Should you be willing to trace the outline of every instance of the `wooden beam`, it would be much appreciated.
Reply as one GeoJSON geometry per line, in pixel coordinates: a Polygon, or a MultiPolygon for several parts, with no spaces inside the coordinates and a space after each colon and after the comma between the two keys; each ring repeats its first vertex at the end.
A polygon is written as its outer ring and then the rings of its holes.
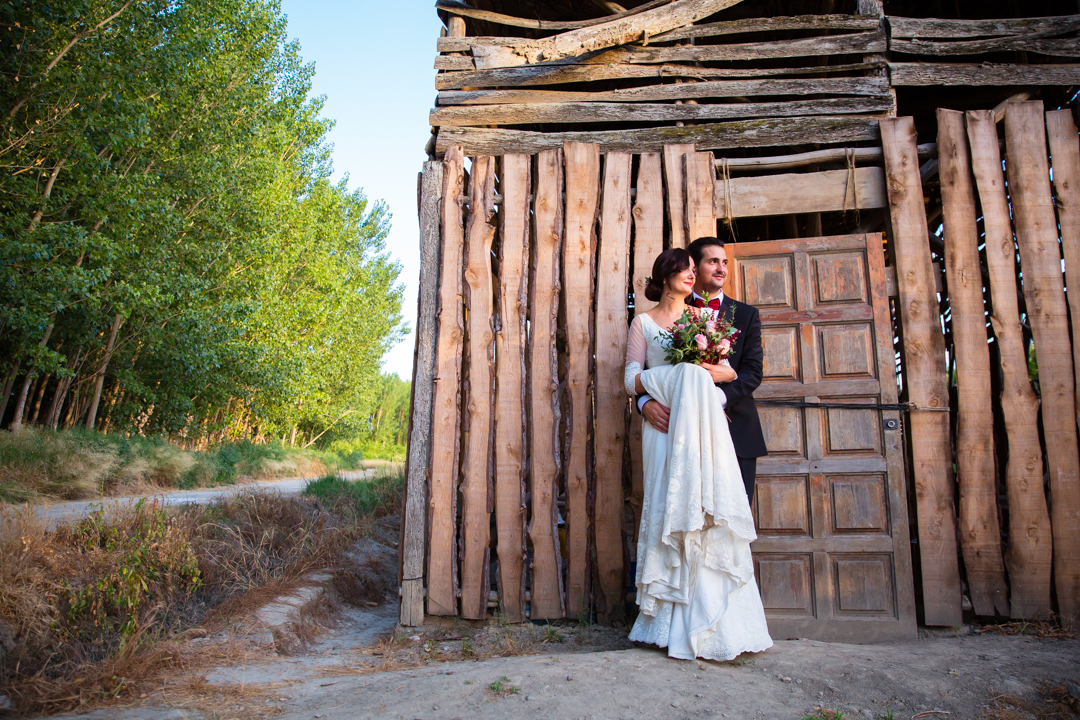
{"type": "Polygon", "coordinates": [[[1069,331],[1054,203],[1051,193],[1042,101],[1010,103],[1006,108],[1005,123],[1008,180],[1023,275],[1023,287],[1028,320],[1034,340],[1038,368],[1042,418],[1048,467],[1053,548],[1054,581],[1060,616],[1074,619],[1080,612],[1080,455],[1077,438],[1075,386],[1071,348],[1064,341],[1069,331]]]}
{"type": "Polygon", "coordinates": [[[693,152],[683,156],[684,170],[685,224],[688,243],[700,237],[715,237],[717,229],[714,202],[716,179],[716,170],[712,152],[693,152]]]}
{"type": "Polygon", "coordinates": [[[984,220],[985,248],[992,304],[990,319],[998,348],[1002,387],[1000,399],[1008,446],[1008,460],[1005,471],[1009,529],[1008,544],[1004,559],[1009,574],[1011,615],[1015,618],[1046,616],[1051,610],[1052,531],[1045,497],[1043,463],[1038,428],[1038,399],[1030,383],[1018,303],[1016,253],[997,130],[997,121],[991,109],[965,113],[973,170],[984,220]]]}
{"type": "Polygon", "coordinates": [[[829,99],[761,103],[687,104],[588,103],[582,102],[531,104],[467,105],[436,108],[430,112],[429,121],[432,126],[475,126],[553,123],[596,123],[697,121],[825,115],[885,113],[893,108],[890,98],[828,98],[829,99]]]}
{"type": "Polygon", "coordinates": [[[956,461],[959,489],[959,534],[971,600],[976,614],[984,616],[1009,615],[1008,592],[1001,549],[993,413],[991,401],[991,369],[983,302],[983,282],[979,254],[980,239],[976,222],[977,213],[963,112],[939,109],[937,113],[940,181],[942,197],[946,272],[954,347],[957,393],[956,461]]]}
{"type": "Polygon", "coordinates": [[[598,588],[597,599],[598,621],[605,625],[625,616],[626,592],[623,549],[623,461],[627,438],[628,404],[623,381],[628,329],[628,301],[631,224],[631,177],[632,155],[628,153],[607,153],[604,158],[603,185],[596,294],[595,334],[596,392],[594,425],[595,467],[595,535],[598,588]]]}
{"type": "Polygon", "coordinates": [[[1010,19],[960,20],[929,18],[909,18],[888,16],[891,38],[969,38],[1022,35],[1036,33],[1040,34],[1047,33],[1063,34],[1080,28],[1080,15],[1036,17],[1010,19]]]}
{"type": "MultiPolygon", "coordinates": [[[[861,147],[857,148],[833,148],[780,156],[741,158],[726,158],[728,170],[778,170],[834,162],[845,162],[850,158],[857,162],[877,162],[882,160],[883,155],[880,147],[861,147]]],[[[920,158],[936,157],[937,143],[925,143],[916,147],[920,158]]],[[[726,160],[722,158],[714,161],[719,168],[726,160]]]]}
{"type": "Polygon", "coordinates": [[[686,235],[685,212],[685,166],[682,157],[695,151],[694,144],[665,144],[662,149],[664,176],[670,234],[670,247],[685,248],[689,242],[686,235]]]}
{"type": "Polygon", "coordinates": [[[600,156],[599,146],[582,143],[567,143],[564,148],[566,187],[566,225],[563,264],[566,334],[566,444],[567,614],[572,617],[589,610],[589,549],[590,519],[588,511],[592,454],[591,436],[593,357],[592,293],[594,285],[594,256],[596,248],[596,222],[599,210],[600,156]]]}
{"type": "Polygon", "coordinates": [[[468,90],[439,92],[437,106],[464,105],[575,103],[638,103],[677,100],[731,97],[803,95],[861,95],[881,98],[888,94],[887,80],[881,77],[857,78],[774,80],[713,81],[694,83],[656,85],[595,92],[528,90],[468,90]]]}
{"type": "Polygon", "coordinates": [[[545,133],[513,130],[447,127],[440,130],[437,141],[437,151],[442,152],[451,145],[463,145],[470,154],[519,152],[531,154],[558,146],[565,142],[587,142],[595,144],[607,151],[638,152],[658,151],[666,144],[694,144],[700,149],[719,149],[743,147],[789,146],[809,143],[834,144],[879,140],[878,118],[857,116],[784,118],[750,120],[682,127],[667,127],[606,131],[576,131],[545,133]]]}
{"type": "MultiPolygon", "coordinates": [[[[654,152],[640,154],[633,213],[634,227],[634,244],[632,282],[635,315],[648,311],[657,304],[644,297],[646,279],[651,273],[653,263],[664,248],[664,205],[662,159],[661,153],[654,152]]],[[[636,409],[632,409],[629,435],[631,462],[631,496],[629,502],[634,514],[633,537],[636,544],[644,496],[641,440],[642,434],[642,418],[636,409]]]]}
{"type": "Polygon", "coordinates": [[[727,217],[725,197],[730,196],[732,205],[731,216],[736,218],[869,209],[888,207],[884,172],[878,167],[855,168],[854,173],[847,170],[835,170],[818,172],[732,178],[728,181],[730,186],[725,189],[722,178],[716,182],[714,202],[716,217],[727,217]],[[850,184],[854,175],[854,187],[850,184]]]}
{"type": "MultiPolygon", "coordinates": [[[[1046,112],[1047,132],[1053,171],[1053,185],[1061,235],[1061,241],[1066,273],[1071,269],[1074,281],[1080,273],[1080,148],[1077,143],[1078,131],[1070,108],[1046,112]]],[[[1080,292],[1066,293],[1074,335],[1073,349],[1074,377],[1080,378],[1080,338],[1074,338],[1080,328],[1080,292]]],[[[1080,382],[1076,382],[1077,421],[1080,425],[1080,382]]]]}
{"type": "Polygon", "coordinates": [[[912,410],[909,419],[912,466],[915,482],[925,621],[928,625],[956,626],[962,623],[961,595],[954,506],[949,414],[939,410],[948,407],[949,399],[946,381],[945,350],[931,264],[926,216],[916,148],[916,135],[912,117],[882,119],[881,126],[900,300],[904,344],[902,350],[903,378],[909,401],[926,410],[912,410]]]}
{"type": "Polygon", "coordinates": [[[895,53],[942,56],[952,56],[998,52],[1030,52],[1051,56],[1074,57],[1080,56],[1080,43],[1076,38],[1062,39],[1036,39],[1021,37],[996,38],[968,41],[939,42],[918,40],[889,40],[889,50],[895,53]]]}
{"type": "Polygon", "coordinates": [[[671,0],[652,0],[637,7],[618,14],[580,21],[550,21],[515,17],[490,11],[474,9],[462,2],[453,2],[453,0],[442,0],[436,3],[436,8],[443,11],[457,15],[506,26],[519,27],[543,30],[564,30],[590,27],[609,22],[614,19],[640,13],[665,4],[671,0]]]}
{"type": "Polygon", "coordinates": [[[809,31],[836,30],[854,30],[877,31],[879,24],[878,18],[844,14],[784,16],[758,18],[751,18],[682,27],[652,38],[649,42],[662,42],[701,37],[710,37],[737,34],[794,30],[809,31]]]}
{"type": "MultiPolygon", "coordinates": [[[[528,48],[521,59],[525,62],[532,63],[579,56],[586,53],[622,45],[665,32],[695,22],[736,4],[741,0],[675,0],[671,3],[588,27],[572,30],[547,38],[537,40],[535,45],[528,48]]],[[[488,67],[501,67],[507,62],[512,60],[500,52],[486,58],[481,47],[476,47],[473,51],[479,70],[488,67]]]]}
{"type": "Polygon", "coordinates": [[[463,351],[464,323],[461,295],[463,256],[461,251],[465,238],[463,218],[464,160],[461,146],[447,149],[443,165],[443,184],[440,203],[442,251],[438,291],[438,340],[433,402],[430,497],[428,521],[429,533],[427,587],[427,611],[429,615],[457,615],[457,592],[458,588],[456,504],[459,468],[461,361],[463,351]]]}
{"type": "Polygon", "coordinates": [[[537,181],[533,209],[535,243],[532,258],[532,304],[530,312],[529,353],[529,462],[532,513],[528,533],[533,546],[531,620],[547,620],[565,617],[565,611],[557,508],[556,501],[561,468],[560,401],[558,357],[556,349],[557,323],[561,282],[561,252],[563,233],[563,161],[561,148],[539,152],[536,162],[537,181]]]}
{"type": "Polygon", "coordinates": [[[659,78],[677,77],[703,79],[730,78],[771,77],[789,75],[815,75],[884,69],[885,62],[862,62],[823,66],[772,68],[708,68],[691,65],[666,64],[658,65],[634,65],[623,63],[540,65],[488,70],[446,72],[436,75],[435,84],[437,90],[496,87],[523,87],[622,79],[659,78]]]}
{"type": "Polygon", "coordinates": [[[1071,85],[1080,83],[1080,64],[1003,65],[943,63],[888,63],[893,86],[1004,86],[1027,85],[1071,85]]]}
{"type": "Polygon", "coordinates": [[[498,306],[499,320],[496,342],[497,364],[495,438],[495,502],[500,610],[502,618],[509,622],[525,621],[525,571],[526,542],[524,533],[525,507],[526,433],[525,392],[525,353],[530,235],[530,155],[507,154],[502,157],[500,180],[502,200],[499,213],[500,223],[498,306]]]}
{"type": "Polygon", "coordinates": [[[420,280],[410,415],[405,501],[402,515],[400,623],[405,626],[421,626],[424,618],[424,570],[427,504],[427,487],[430,479],[431,459],[433,388],[436,371],[438,291],[440,264],[440,204],[443,181],[443,166],[442,162],[425,162],[420,177],[420,280]]]}
{"type": "Polygon", "coordinates": [[[464,300],[466,312],[467,373],[465,382],[466,394],[463,430],[466,435],[462,464],[461,494],[463,503],[461,525],[462,560],[461,569],[461,617],[468,619],[485,619],[487,596],[490,589],[490,524],[494,439],[493,432],[495,339],[493,325],[493,304],[494,284],[490,259],[494,235],[495,159],[489,155],[473,158],[469,192],[470,211],[465,240],[464,300]]]}

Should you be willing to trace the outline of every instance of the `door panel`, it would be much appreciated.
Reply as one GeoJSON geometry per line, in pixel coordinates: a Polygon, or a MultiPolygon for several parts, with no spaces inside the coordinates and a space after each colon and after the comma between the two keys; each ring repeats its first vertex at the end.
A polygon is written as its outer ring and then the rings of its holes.
{"type": "MultiPolygon", "coordinates": [[[[769,455],[759,460],[753,510],[760,538],[752,545],[758,581],[773,638],[803,637],[853,642],[916,637],[916,628],[898,411],[893,410],[765,406],[758,406],[769,455]]],[[[762,319],[763,381],[755,395],[758,400],[801,401],[867,405],[896,403],[896,385],[881,236],[874,234],[726,245],[731,267],[728,294],[758,307],[762,319]]]]}

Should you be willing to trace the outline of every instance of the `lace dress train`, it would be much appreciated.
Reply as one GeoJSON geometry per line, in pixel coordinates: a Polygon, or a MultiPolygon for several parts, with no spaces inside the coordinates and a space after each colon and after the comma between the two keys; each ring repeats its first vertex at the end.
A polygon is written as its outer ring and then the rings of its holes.
{"type": "Polygon", "coordinates": [[[658,326],[646,315],[639,315],[631,327],[626,368],[627,392],[634,394],[634,379],[638,374],[649,395],[671,409],[668,434],[662,433],[644,422],[642,443],[644,494],[637,557],[636,584],[639,613],[629,639],[667,647],[671,658],[729,660],[744,652],[758,652],[772,646],[754,575],[749,543],[757,537],[723,407],[723,393],[714,386],[707,370],[689,363],[667,364],[658,326]]]}

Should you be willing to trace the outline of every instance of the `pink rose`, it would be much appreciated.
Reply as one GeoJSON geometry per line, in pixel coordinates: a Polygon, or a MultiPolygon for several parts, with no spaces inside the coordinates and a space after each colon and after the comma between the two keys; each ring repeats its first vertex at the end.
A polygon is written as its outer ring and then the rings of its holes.
{"type": "Polygon", "coordinates": [[[685,325],[680,323],[680,324],[677,325],[678,329],[685,329],[685,325]]]}
{"type": "Polygon", "coordinates": [[[699,350],[703,351],[707,349],[708,343],[707,339],[704,335],[699,333],[693,337],[699,350]]]}
{"type": "Polygon", "coordinates": [[[721,340],[718,347],[721,353],[725,353],[729,352],[731,348],[731,344],[730,340],[726,339],[721,340]]]}
{"type": "Polygon", "coordinates": [[[708,320],[705,324],[705,328],[707,333],[714,333],[716,329],[716,323],[712,320],[708,320]]]}

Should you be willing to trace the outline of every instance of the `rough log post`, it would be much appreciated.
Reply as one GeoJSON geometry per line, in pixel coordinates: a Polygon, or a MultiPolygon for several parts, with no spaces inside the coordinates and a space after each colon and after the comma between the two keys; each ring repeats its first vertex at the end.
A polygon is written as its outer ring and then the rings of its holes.
{"type": "Polygon", "coordinates": [[[1078,453],[1074,380],[1071,347],[1064,341],[1069,332],[1056,219],[1051,193],[1042,101],[1007,104],[1005,116],[1008,179],[1023,274],[1023,288],[1028,319],[1034,340],[1038,368],[1042,417],[1049,477],[1054,579],[1059,611],[1063,617],[1075,619],[1080,610],[1080,457],[1078,453]]]}
{"type": "MultiPolygon", "coordinates": [[[[1075,285],[1080,278],[1080,146],[1078,142],[1078,131],[1070,109],[1046,112],[1046,120],[1053,171],[1053,181],[1066,273],[1070,272],[1075,285]]],[[[1067,296],[1074,337],[1073,348],[1074,377],[1080,380],[1080,331],[1080,292],[1069,292],[1067,296]]],[[[1080,425],[1080,382],[1076,382],[1077,421],[1080,425]]]]}
{"type": "MultiPolygon", "coordinates": [[[[634,230],[634,254],[633,275],[634,311],[635,315],[645,312],[656,305],[644,296],[646,279],[650,274],[654,260],[663,251],[664,229],[664,202],[661,153],[642,153],[639,157],[639,166],[636,183],[636,196],[633,210],[634,230]]],[[[641,444],[643,419],[635,407],[631,413],[631,422],[629,435],[631,459],[631,495],[630,504],[634,514],[633,536],[635,544],[640,522],[644,494],[641,444]]]]}
{"type": "Polygon", "coordinates": [[[463,431],[466,435],[462,465],[462,507],[461,617],[469,619],[485,619],[490,585],[490,515],[492,507],[494,377],[493,278],[490,258],[494,235],[495,157],[481,156],[473,159],[469,198],[469,218],[466,230],[464,293],[468,358],[465,386],[465,412],[463,431]]]}
{"type": "Polygon", "coordinates": [[[672,144],[664,146],[662,151],[663,157],[664,175],[670,233],[670,247],[678,247],[685,248],[689,242],[686,236],[685,217],[685,166],[682,159],[684,155],[694,153],[695,149],[693,144],[672,144]]]}
{"type": "Polygon", "coordinates": [[[1008,443],[1008,462],[1006,468],[1006,487],[1009,512],[1009,539],[1005,560],[1009,575],[1011,615],[1015,618],[1029,618],[1047,614],[1051,609],[1050,580],[1051,574],[1052,534],[1043,485],[1043,463],[1038,431],[1038,399],[1029,381],[1018,307],[1016,253],[1006,191],[995,116],[992,109],[966,112],[971,158],[984,220],[985,244],[993,311],[990,318],[998,348],[1002,382],[1001,404],[1008,443]]]}
{"type": "Polygon", "coordinates": [[[438,290],[436,369],[434,386],[429,511],[428,520],[429,534],[427,588],[427,612],[431,615],[457,615],[457,558],[456,505],[459,464],[461,365],[463,346],[462,269],[464,238],[463,211],[464,175],[463,154],[460,145],[447,150],[443,165],[443,184],[440,202],[441,234],[441,257],[438,290]]]}
{"type": "Polygon", "coordinates": [[[440,252],[440,203],[443,181],[443,167],[441,162],[425,161],[420,180],[420,278],[406,477],[406,493],[403,512],[400,623],[405,626],[421,626],[424,618],[424,570],[427,492],[431,457],[432,400],[436,360],[438,287],[440,252]]]}
{"type": "Polygon", "coordinates": [[[957,410],[956,463],[960,493],[959,516],[960,538],[972,603],[976,613],[984,616],[1009,615],[1008,592],[1002,555],[997,500],[997,483],[991,398],[990,360],[983,303],[983,284],[978,247],[977,214],[963,113],[939,108],[937,112],[940,173],[943,210],[946,273],[952,317],[958,403],[957,410]]]}
{"type": "Polygon", "coordinates": [[[627,416],[628,404],[623,382],[628,326],[628,298],[631,221],[631,200],[630,195],[632,156],[627,153],[608,153],[605,157],[600,241],[598,253],[597,303],[595,333],[596,341],[596,410],[595,421],[596,473],[596,554],[599,583],[598,618],[603,625],[624,617],[625,595],[623,525],[624,496],[623,491],[623,462],[627,436],[627,416]]]}
{"type": "Polygon", "coordinates": [[[495,485],[499,601],[502,618],[510,622],[525,621],[525,581],[524,566],[526,547],[524,531],[525,508],[524,497],[526,434],[525,395],[525,358],[526,316],[528,292],[530,155],[505,155],[502,159],[500,186],[502,196],[499,265],[499,331],[496,337],[497,347],[495,485]]]}
{"type": "Polygon", "coordinates": [[[956,518],[953,500],[952,466],[944,345],[934,281],[913,120],[909,117],[883,119],[880,124],[888,186],[904,341],[902,361],[908,400],[920,407],[910,413],[910,433],[916,494],[925,622],[929,625],[954,626],[962,622],[961,594],[956,537],[956,518]]]}
{"type": "Polygon", "coordinates": [[[684,155],[684,193],[686,209],[685,216],[688,243],[700,237],[715,236],[717,231],[714,203],[716,173],[713,152],[695,152],[684,155]]]}
{"type": "Polygon", "coordinates": [[[561,555],[557,530],[558,514],[556,502],[561,464],[560,409],[557,349],[555,341],[561,281],[561,250],[563,234],[563,164],[562,149],[543,151],[537,155],[536,168],[537,179],[533,210],[535,244],[532,256],[532,270],[529,345],[529,452],[531,507],[529,536],[533,546],[531,620],[556,619],[565,616],[561,555]]]}
{"type": "Polygon", "coordinates": [[[592,462],[591,428],[592,328],[592,294],[594,283],[594,256],[596,244],[596,223],[599,207],[600,153],[597,145],[568,142],[564,148],[566,183],[566,225],[563,261],[563,280],[566,326],[567,445],[566,449],[567,521],[567,613],[572,617],[589,610],[589,550],[590,520],[589,513],[590,469],[592,462]]]}

